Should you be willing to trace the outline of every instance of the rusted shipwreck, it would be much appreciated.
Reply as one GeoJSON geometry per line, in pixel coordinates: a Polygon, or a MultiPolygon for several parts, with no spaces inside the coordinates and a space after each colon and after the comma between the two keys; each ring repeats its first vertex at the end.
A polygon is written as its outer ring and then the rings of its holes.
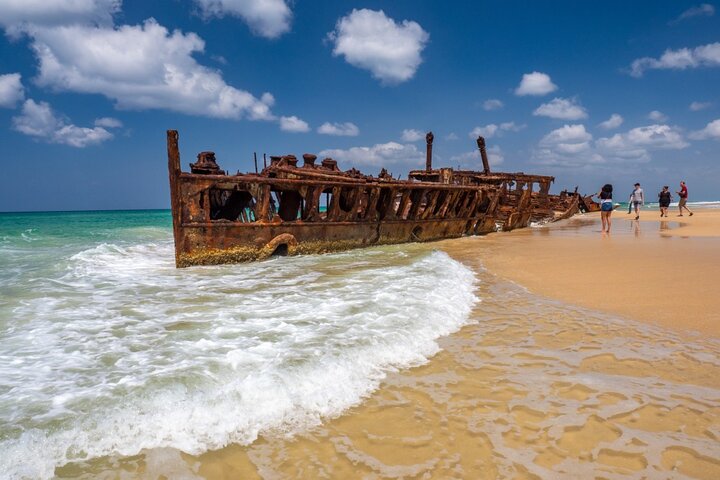
{"type": "Polygon", "coordinates": [[[589,213],[596,212],[600,211],[601,207],[599,202],[593,200],[592,195],[585,196],[579,196],[579,208],[580,212],[585,213],[589,213]]]}
{"type": "MultiPolygon", "coordinates": [[[[400,181],[382,171],[378,177],[364,175],[354,169],[342,173],[334,160],[327,158],[316,164],[316,155],[304,154],[302,167],[295,156],[270,157],[270,164],[259,173],[228,175],[218,167],[212,152],[202,152],[190,167],[190,173],[181,172],[177,131],[168,131],[168,154],[171,197],[177,266],[238,262],[260,259],[276,254],[319,253],[373,245],[432,240],[495,231],[500,190],[489,184],[460,185],[453,182],[400,181]]],[[[431,157],[431,142],[428,143],[428,162],[431,157]]]]}
{"type": "MultiPolygon", "coordinates": [[[[450,182],[460,185],[490,185],[498,190],[498,202],[495,212],[498,229],[509,230],[528,226],[529,222],[547,222],[567,218],[578,212],[578,196],[565,191],[558,195],[549,194],[550,185],[555,181],[554,177],[520,172],[512,173],[491,171],[484,137],[478,136],[477,143],[483,167],[483,171],[463,170],[454,170],[450,168],[433,169],[429,161],[424,170],[414,170],[409,173],[409,178],[425,182],[450,182]]],[[[431,148],[431,140],[427,147],[431,148]]]]}
{"type": "MultiPolygon", "coordinates": [[[[432,132],[427,135],[427,164],[425,170],[413,172],[408,180],[395,179],[383,169],[377,177],[365,175],[354,169],[342,172],[334,159],[326,158],[317,164],[315,155],[304,153],[302,166],[294,155],[271,156],[269,165],[254,173],[229,174],[218,167],[213,152],[201,152],[187,173],[181,170],[177,131],[169,130],[167,134],[168,161],[176,263],[177,267],[242,262],[262,259],[275,255],[328,252],[375,245],[425,241],[489,233],[500,228],[508,230],[524,226],[536,215],[552,212],[552,197],[547,194],[552,177],[517,174],[494,174],[446,169],[432,170],[432,132]],[[538,182],[541,188],[534,194],[532,186],[538,182]]],[[[489,169],[482,139],[481,153],[488,173],[489,169]]]]}

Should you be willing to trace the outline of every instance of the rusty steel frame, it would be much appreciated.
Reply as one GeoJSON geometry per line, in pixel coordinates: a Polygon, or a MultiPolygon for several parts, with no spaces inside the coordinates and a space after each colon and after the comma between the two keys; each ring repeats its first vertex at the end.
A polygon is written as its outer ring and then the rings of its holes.
{"type": "MultiPolygon", "coordinates": [[[[320,165],[315,165],[316,155],[303,154],[304,165],[298,166],[295,156],[271,156],[269,165],[258,174],[229,175],[218,167],[212,152],[202,152],[188,174],[181,170],[177,131],[169,130],[167,134],[168,162],[176,262],[177,267],[240,262],[263,259],[275,254],[320,253],[374,245],[426,241],[495,232],[501,189],[489,184],[459,184],[395,179],[383,169],[378,177],[364,175],[356,170],[341,172],[333,159],[324,159],[320,165]],[[325,212],[319,208],[323,194],[327,200],[325,212]]],[[[428,135],[428,163],[431,158],[432,137],[428,135]]]]}
{"type": "Polygon", "coordinates": [[[489,185],[498,188],[499,196],[496,217],[498,229],[507,231],[528,226],[532,221],[553,221],[571,216],[577,212],[577,200],[567,195],[551,195],[548,190],[555,179],[551,176],[528,174],[521,172],[512,173],[500,172],[491,172],[484,137],[478,136],[477,143],[483,165],[483,171],[463,170],[455,170],[448,168],[432,169],[428,160],[425,170],[410,171],[409,178],[421,181],[432,182],[453,183],[459,185],[489,185]],[[534,191],[536,184],[538,190],[534,191]]]}
{"type": "Polygon", "coordinates": [[[368,176],[354,169],[342,172],[334,159],[326,158],[316,166],[316,155],[304,154],[302,167],[294,155],[272,156],[261,172],[229,175],[218,166],[213,152],[201,152],[187,174],[181,170],[177,130],[167,130],[168,163],[176,263],[176,267],[241,262],[263,259],[276,254],[321,253],[375,245],[435,240],[526,227],[533,221],[553,221],[566,218],[588,207],[587,198],[574,191],[551,195],[548,190],[555,177],[518,173],[491,172],[483,138],[478,136],[477,143],[483,163],[483,171],[457,170],[450,168],[432,169],[433,132],[426,134],[426,165],[424,170],[411,171],[405,182],[394,178],[383,168],[378,177],[368,176]],[[321,198],[325,198],[325,211],[320,210],[321,198]]]}

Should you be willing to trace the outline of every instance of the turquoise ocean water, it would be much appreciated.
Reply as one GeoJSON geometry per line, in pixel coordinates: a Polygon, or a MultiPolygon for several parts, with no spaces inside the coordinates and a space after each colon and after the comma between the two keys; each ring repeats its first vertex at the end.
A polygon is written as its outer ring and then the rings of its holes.
{"type": "Polygon", "coordinates": [[[51,478],[58,466],[111,455],[133,455],[144,449],[169,447],[196,454],[232,443],[250,443],[263,431],[294,432],[319,423],[322,418],[339,414],[376,388],[386,372],[422,363],[439,349],[435,340],[463,326],[475,301],[473,272],[430,246],[419,244],[366,249],[329,255],[280,258],[258,263],[175,269],[170,212],[150,211],[0,213],[0,471],[3,478],[51,478]]]}

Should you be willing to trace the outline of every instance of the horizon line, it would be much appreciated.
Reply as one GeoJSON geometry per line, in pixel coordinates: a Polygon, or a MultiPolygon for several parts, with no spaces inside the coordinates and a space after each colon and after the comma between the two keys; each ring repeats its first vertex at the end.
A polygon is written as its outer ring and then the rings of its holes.
{"type": "Polygon", "coordinates": [[[166,208],[128,208],[106,209],[71,210],[30,210],[8,211],[0,211],[0,214],[25,213],[79,213],[102,212],[128,212],[151,211],[162,211],[164,210],[171,211],[170,207],[166,208]]]}

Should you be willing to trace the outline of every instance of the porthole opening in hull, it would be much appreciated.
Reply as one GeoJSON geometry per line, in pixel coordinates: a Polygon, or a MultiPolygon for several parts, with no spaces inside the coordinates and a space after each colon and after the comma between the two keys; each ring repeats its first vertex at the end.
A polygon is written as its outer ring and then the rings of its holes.
{"type": "Polygon", "coordinates": [[[271,255],[271,257],[282,256],[287,256],[288,254],[288,245],[283,243],[277,246],[271,255]]]}

